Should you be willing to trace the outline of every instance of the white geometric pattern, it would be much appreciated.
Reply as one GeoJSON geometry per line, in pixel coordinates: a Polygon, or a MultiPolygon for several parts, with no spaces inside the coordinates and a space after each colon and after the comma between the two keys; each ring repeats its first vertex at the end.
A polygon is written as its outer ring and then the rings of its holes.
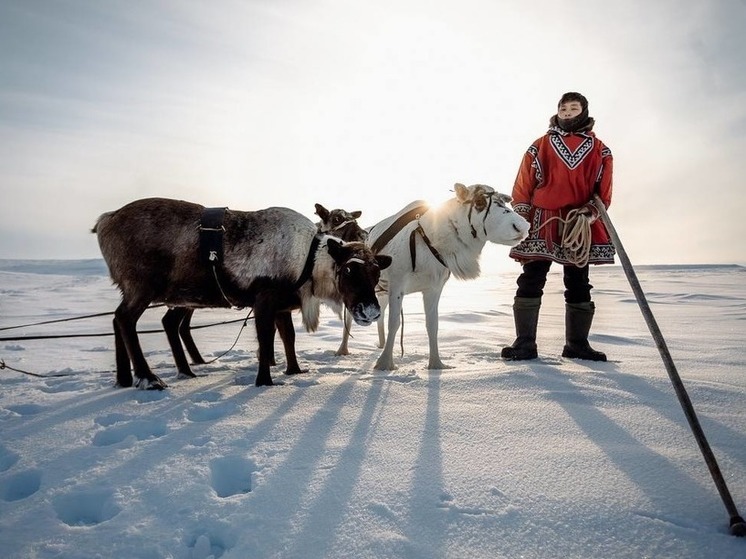
{"type": "Polygon", "coordinates": [[[572,151],[565,143],[562,136],[558,134],[550,134],[550,143],[561,160],[566,164],[569,169],[575,169],[592,150],[594,144],[594,140],[591,136],[586,136],[582,143],[578,146],[576,150],[572,151]]]}

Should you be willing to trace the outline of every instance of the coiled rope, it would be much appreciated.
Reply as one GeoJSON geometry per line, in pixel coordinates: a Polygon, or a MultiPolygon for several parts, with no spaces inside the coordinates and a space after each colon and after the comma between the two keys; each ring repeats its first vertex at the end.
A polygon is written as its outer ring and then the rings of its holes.
{"type": "Polygon", "coordinates": [[[558,216],[551,217],[540,226],[539,229],[546,226],[553,221],[558,220],[563,224],[561,240],[561,247],[565,250],[568,260],[576,266],[581,268],[586,266],[589,262],[592,239],[591,228],[591,223],[596,220],[586,213],[581,213],[583,209],[574,209],[569,211],[565,219],[558,216]]]}

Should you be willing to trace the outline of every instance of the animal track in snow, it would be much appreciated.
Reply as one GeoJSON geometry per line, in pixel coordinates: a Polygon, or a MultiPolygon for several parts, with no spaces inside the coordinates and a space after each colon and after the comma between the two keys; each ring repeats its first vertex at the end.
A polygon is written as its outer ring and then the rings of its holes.
{"type": "Polygon", "coordinates": [[[108,427],[118,423],[121,423],[129,421],[133,419],[132,417],[119,413],[112,413],[96,418],[94,421],[95,423],[104,427],[108,427]]]}
{"type": "Polygon", "coordinates": [[[235,405],[225,402],[212,405],[207,405],[196,403],[187,411],[187,416],[190,421],[197,422],[202,422],[216,420],[231,415],[235,409],[235,405]]]}
{"type": "Polygon", "coordinates": [[[70,526],[93,526],[111,519],[121,512],[122,508],[116,503],[113,491],[109,489],[77,490],[57,497],[53,501],[54,510],[61,521],[70,526]]]}
{"type": "Polygon", "coordinates": [[[134,420],[115,424],[96,433],[93,438],[93,445],[101,447],[113,445],[129,439],[139,440],[144,440],[162,437],[168,432],[166,422],[162,420],[134,420]]]}
{"type": "Polygon", "coordinates": [[[22,500],[34,494],[39,490],[41,483],[41,470],[27,470],[8,476],[0,482],[0,498],[7,502],[22,500]]]}
{"type": "Polygon", "coordinates": [[[6,471],[12,467],[19,459],[19,455],[5,447],[4,445],[0,444],[0,472],[6,471]]]}
{"type": "Polygon", "coordinates": [[[251,477],[255,469],[255,465],[250,461],[240,456],[227,456],[212,460],[210,466],[210,472],[211,484],[218,497],[225,498],[235,495],[250,493],[252,489],[251,477]]]}
{"type": "Polygon", "coordinates": [[[361,380],[376,381],[376,382],[385,381],[400,383],[405,384],[422,380],[420,376],[414,371],[404,372],[378,371],[372,371],[374,372],[362,374],[359,378],[361,380]]]}
{"type": "Polygon", "coordinates": [[[12,412],[21,416],[26,416],[39,414],[45,410],[45,407],[37,404],[20,404],[16,405],[7,406],[7,409],[12,412]]]}
{"type": "Polygon", "coordinates": [[[62,380],[58,379],[53,379],[45,382],[45,385],[39,387],[40,391],[51,394],[57,393],[77,391],[81,389],[81,385],[80,381],[67,379],[62,380]]]}
{"type": "Polygon", "coordinates": [[[214,391],[207,391],[207,392],[195,394],[192,399],[193,402],[208,402],[213,403],[219,401],[221,398],[221,393],[214,391]]]}
{"type": "Polygon", "coordinates": [[[222,556],[226,549],[222,542],[203,533],[196,537],[193,543],[189,544],[190,552],[190,559],[216,559],[222,556]]]}

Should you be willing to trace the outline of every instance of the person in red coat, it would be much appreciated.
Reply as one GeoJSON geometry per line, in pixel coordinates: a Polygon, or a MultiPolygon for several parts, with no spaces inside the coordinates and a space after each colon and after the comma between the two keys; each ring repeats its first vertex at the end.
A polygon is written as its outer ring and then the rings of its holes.
{"type": "Polygon", "coordinates": [[[611,151],[592,131],[595,120],[589,116],[587,99],[578,92],[567,92],[559,100],[557,114],[551,117],[549,130],[529,147],[522,160],[512,192],[514,210],[528,220],[531,225],[529,236],[510,251],[510,256],[522,264],[523,270],[517,280],[518,286],[513,307],[517,338],[512,345],[502,349],[502,357],[511,361],[537,358],[536,332],[543,291],[552,262],[563,265],[566,343],[562,353],[564,357],[606,361],[606,354],[592,349],[587,340],[596,306],[591,299],[591,285],[589,279],[589,264],[605,264],[614,262],[615,249],[603,224],[598,218],[599,212],[595,205],[594,194],[598,194],[607,209],[611,203],[613,163],[611,151]],[[563,239],[569,227],[575,228],[578,219],[585,220],[578,225],[590,228],[581,258],[563,239]]]}

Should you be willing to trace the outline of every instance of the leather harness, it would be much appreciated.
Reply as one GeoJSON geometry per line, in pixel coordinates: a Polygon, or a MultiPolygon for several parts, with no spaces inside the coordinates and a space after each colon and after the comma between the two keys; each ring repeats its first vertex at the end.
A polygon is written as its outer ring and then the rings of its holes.
{"type": "MultiPolygon", "coordinates": [[[[415,220],[419,220],[420,216],[429,210],[428,204],[421,204],[400,216],[375,240],[371,246],[371,250],[376,254],[382,250],[407,224],[415,220]]],[[[442,257],[432,244],[421,225],[418,223],[417,227],[411,232],[409,241],[411,262],[413,271],[415,270],[416,256],[416,236],[420,235],[428,248],[436,259],[445,267],[448,267],[442,257]]]]}
{"type": "MultiPolygon", "coordinates": [[[[199,261],[203,264],[212,267],[214,277],[222,296],[230,306],[235,306],[226,295],[219,279],[218,271],[222,269],[222,265],[224,253],[224,220],[227,207],[216,207],[214,208],[204,208],[201,215],[199,230],[199,261]]],[[[316,234],[313,239],[302,271],[293,288],[297,290],[311,278],[315,261],[316,254],[321,240],[321,234],[316,234]]]]}

